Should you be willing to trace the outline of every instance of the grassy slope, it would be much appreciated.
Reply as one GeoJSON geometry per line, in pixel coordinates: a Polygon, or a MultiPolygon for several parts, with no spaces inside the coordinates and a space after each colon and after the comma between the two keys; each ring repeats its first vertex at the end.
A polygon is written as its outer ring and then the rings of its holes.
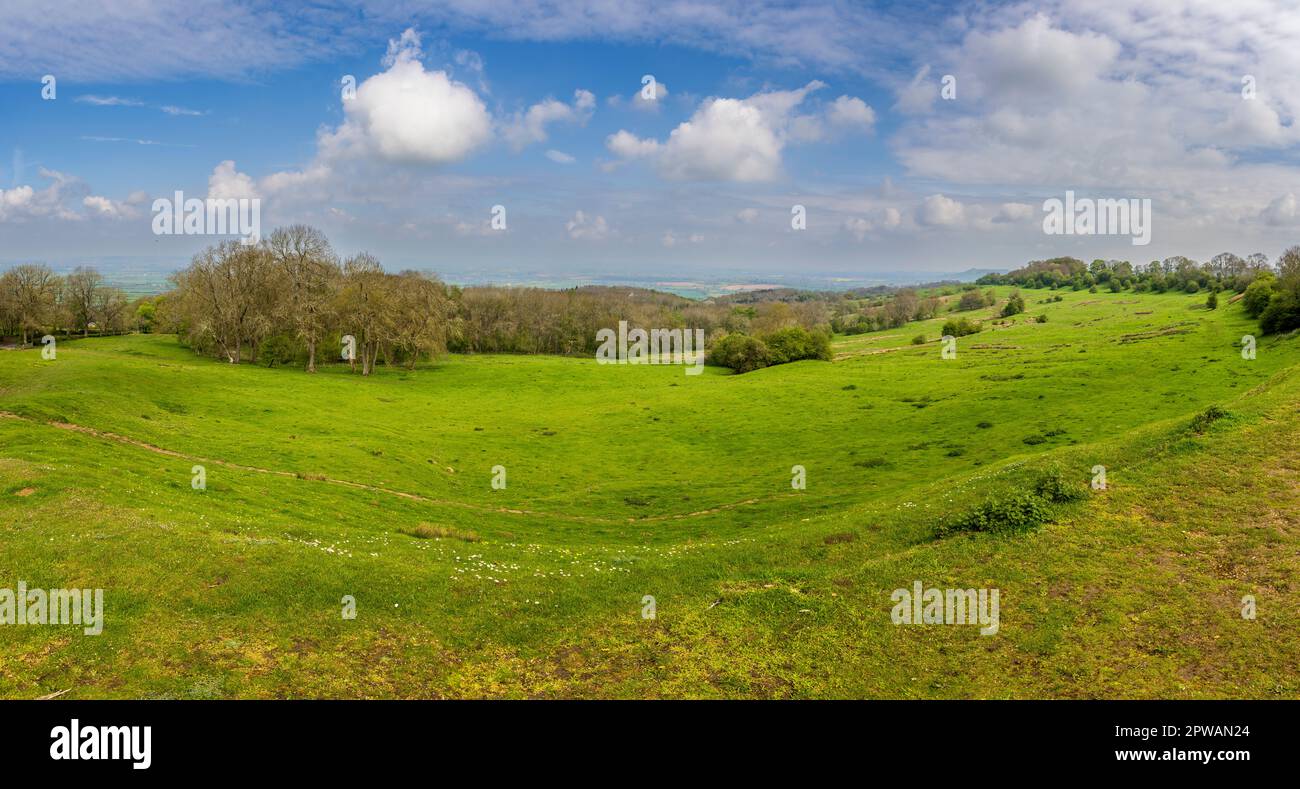
{"type": "Polygon", "coordinates": [[[1240,359],[1238,339],[1253,328],[1236,306],[1202,310],[1203,296],[1066,293],[1063,303],[1035,304],[1046,292],[1026,291],[1031,314],[1048,316],[960,339],[957,360],[938,359],[939,320],[838,340],[836,363],[801,363],[738,376],[545,357],[456,357],[412,372],[386,371],[364,382],[337,368],[318,374],[223,365],[195,357],[167,338],[133,337],[65,343],[52,364],[32,352],[0,353],[0,409],[23,417],[0,420],[0,584],[105,587],[109,624],[98,639],[54,627],[0,628],[0,696],[194,696],[1241,696],[1300,695],[1292,662],[1300,637],[1293,625],[1300,423],[1297,340],[1265,339],[1254,362],[1240,359]],[[1110,488],[1027,538],[931,538],[934,521],[1050,458],[1086,477],[1094,463],[1108,466],[1110,488]],[[987,638],[966,627],[893,627],[889,592],[919,579],[930,585],[1001,588],[1002,632],[987,638]],[[423,522],[481,535],[482,541],[417,540],[399,532],[423,522]],[[1235,414],[1200,437],[1185,431],[1189,416],[1214,402],[1235,414]],[[74,423],[179,452],[173,456],[47,423],[74,423]],[[1259,599],[1259,619],[1241,620],[1239,599],[1249,592],[1259,599]],[[190,466],[207,464],[208,490],[190,490],[190,466]],[[808,490],[790,491],[791,465],[808,468],[808,490]],[[509,489],[492,491],[490,468],[507,466],[509,489]],[[342,595],[357,596],[358,619],[340,619],[342,595]],[[644,594],[658,598],[658,619],[640,618],[644,594]]]}

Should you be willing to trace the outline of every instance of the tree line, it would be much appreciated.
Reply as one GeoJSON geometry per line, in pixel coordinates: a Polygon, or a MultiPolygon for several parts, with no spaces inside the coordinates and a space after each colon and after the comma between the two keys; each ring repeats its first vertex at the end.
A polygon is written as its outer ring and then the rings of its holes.
{"type": "Polygon", "coordinates": [[[368,376],[378,364],[412,366],[444,352],[588,355],[597,351],[599,330],[616,327],[621,319],[646,329],[704,329],[708,346],[734,335],[776,339],[766,364],[825,356],[829,335],[827,301],[794,291],[696,301],[672,294],[638,288],[590,286],[561,290],[495,286],[454,287],[424,272],[387,273],[373,256],[363,253],[341,260],[320,230],[302,225],[278,228],[255,246],[228,240],[208,247],[171,278],[172,290],[148,302],[159,331],[174,333],[195,352],[234,363],[301,366],[313,372],[321,362],[340,360],[346,349],[353,368],[368,376]]]}
{"type": "Polygon", "coordinates": [[[122,290],[107,285],[101,275],[93,268],[79,267],[65,276],[60,276],[45,264],[22,264],[5,271],[0,277],[0,337],[16,337],[23,346],[31,344],[47,333],[80,334],[87,337],[92,331],[99,334],[124,332],[135,326],[133,311],[126,295],[122,290]]]}

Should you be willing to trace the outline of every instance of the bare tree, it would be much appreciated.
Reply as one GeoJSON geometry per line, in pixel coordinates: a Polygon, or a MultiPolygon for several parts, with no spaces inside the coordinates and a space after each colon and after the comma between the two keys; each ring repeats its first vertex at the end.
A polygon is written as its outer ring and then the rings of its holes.
{"type": "Polygon", "coordinates": [[[361,253],[347,260],[343,267],[343,279],[337,302],[342,315],[344,329],[355,337],[361,357],[362,375],[367,377],[371,373],[379,353],[386,311],[390,309],[388,288],[385,275],[378,260],[367,253],[361,253]]]}
{"type": "Polygon", "coordinates": [[[57,311],[59,307],[59,297],[62,286],[61,280],[49,267],[42,264],[23,264],[10,269],[0,279],[0,287],[6,294],[5,299],[12,313],[12,320],[18,329],[23,345],[28,345],[30,334],[54,327],[57,322],[57,311]]]}
{"type": "Polygon", "coordinates": [[[289,227],[276,229],[267,240],[266,245],[273,261],[285,283],[284,297],[280,305],[284,316],[293,327],[296,336],[304,342],[308,351],[307,372],[315,373],[317,347],[330,327],[332,308],[335,303],[335,293],[340,272],[336,257],[326,237],[317,229],[303,225],[294,225],[289,227]]]}
{"type": "Polygon", "coordinates": [[[96,322],[95,315],[97,298],[99,298],[99,292],[104,286],[103,278],[96,269],[82,266],[77,268],[64,279],[64,301],[71,315],[73,327],[82,331],[83,337],[88,336],[90,325],[96,322]]]}

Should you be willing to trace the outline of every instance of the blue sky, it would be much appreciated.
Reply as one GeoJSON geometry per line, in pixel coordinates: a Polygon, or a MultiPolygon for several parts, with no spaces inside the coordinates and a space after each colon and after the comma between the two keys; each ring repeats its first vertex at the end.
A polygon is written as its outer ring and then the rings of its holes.
{"type": "Polygon", "coordinates": [[[1146,261],[1180,253],[1202,259],[1221,251],[1276,253],[1299,240],[1300,15],[1291,3],[1119,2],[970,3],[606,2],[445,3],[412,13],[406,4],[141,3],[113,11],[18,0],[0,37],[0,264],[42,259],[57,267],[111,258],[164,269],[178,267],[213,237],[153,235],[151,205],[157,197],[256,197],[265,229],[299,220],[320,226],[343,255],[368,250],[391,268],[416,267],[445,272],[597,273],[677,278],[751,274],[950,272],[972,267],[1007,268],[1056,253],[1146,261]],[[1041,205],[1068,190],[1096,197],[1150,198],[1153,208],[1151,245],[1135,247],[1128,236],[1045,236],[1041,205]],[[639,99],[647,73],[662,87],[653,102],[639,99]],[[506,230],[488,225],[494,205],[506,207],[506,230]],[[339,80],[354,75],[357,97],[344,101],[339,80]],[[56,99],[43,101],[41,78],[56,77],[56,99]],[[806,209],[807,229],[790,227],[795,205],[806,209]],[[952,75],[955,98],[941,96],[944,75],[952,75]]]}

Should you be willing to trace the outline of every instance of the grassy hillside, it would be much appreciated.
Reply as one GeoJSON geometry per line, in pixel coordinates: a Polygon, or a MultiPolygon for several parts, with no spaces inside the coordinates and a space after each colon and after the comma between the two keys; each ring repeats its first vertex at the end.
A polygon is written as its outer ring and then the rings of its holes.
{"type": "Polygon", "coordinates": [[[1028,313],[994,326],[959,339],[956,360],[940,359],[941,319],[837,340],[835,362],[801,362],[735,376],[714,368],[693,377],[674,367],[600,366],[590,359],[502,356],[452,357],[410,372],[384,369],[366,381],[337,365],[311,377],[297,370],[233,367],[195,356],[169,337],[135,336],[64,343],[51,363],[32,350],[0,355],[0,586],[104,587],[107,613],[104,635],[88,638],[72,627],[0,627],[0,697],[32,697],[67,689],[69,697],[301,697],[610,696],[1167,697],[1300,695],[1294,664],[1300,537],[1300,339],[1262,338],[1255,361],[1240,358],[1240,337],[1256,330],[1237,305],[1205,310],[1203,295],[1063,293],[1064,301],[1039,305],[1048,291],[1025,291],[1028,313]],[[999,489],[1022,486],[1049,462],[1083,483],[1094,465],[1106,465],[1109,489],[1057,510],[1056,521],[1024,537],[935,536],[936,525],[999,489]],[[999,587],[1002,630],[985,638],[974,628],[893,626],[890,593],[917,580],[938,587],[999,587]],[[1188,424],[1210,404],[1230,414],[1197,433],[1188,424]],[[807,490],[791,490],[791,466],[807,468],[807,490]],[[1241,619],[1242,595],[1257,597],[1258,619],[1241,619]],[[193,465],[206,466],[207,490],[190,489],[193,465]],[[343,595],[357,598],[357,618],[341,618],[343,595]],[[656,597],[657,619],[642,618],[642,596],[656,597]],[[506,467],[507,489],[492,489],[495,465],[506,467]]]}

